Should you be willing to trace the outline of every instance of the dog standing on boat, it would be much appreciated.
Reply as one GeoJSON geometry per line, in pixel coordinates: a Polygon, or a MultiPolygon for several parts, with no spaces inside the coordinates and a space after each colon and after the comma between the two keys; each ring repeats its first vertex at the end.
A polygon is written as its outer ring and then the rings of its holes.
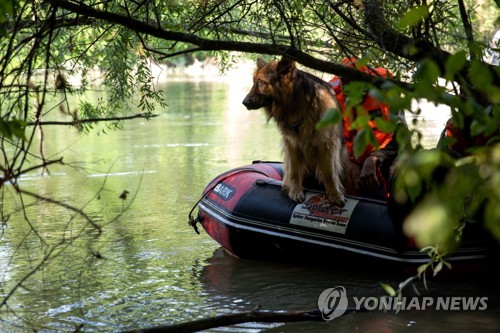
{"type": "Polygon", "coordinates": [[[248,110],[264,108],[268,119],[274,119],[282,135],[284,154],[284,169],[283,190],[294,202],[302,202],[305,198],[303,183],[306,177],[313,176],[325,186],[329,201],[340,206],[344,204],[344,191],[341,180],[341,175],[343,171],[341,158],[342,150],[342,124],[338,124],[327,126],[321,129],[316,129],[316,125],[328,109],[340,107],[331,88],[328,83],[313,75],[297,69],[293,60],[284,57],[279,61],[272,61],[268,63],[261,59],[257,59],[257,68],[253,77],[253,87],[242,102],[248,110]]]}

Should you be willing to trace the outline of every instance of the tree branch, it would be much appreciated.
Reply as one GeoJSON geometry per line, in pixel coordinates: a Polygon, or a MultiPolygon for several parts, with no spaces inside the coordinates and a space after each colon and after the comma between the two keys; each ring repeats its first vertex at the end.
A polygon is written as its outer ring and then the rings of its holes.
{"type": "Polygon", "coordinates": [[[466,35],[469,46],[469,51],[472,59],[477,59],[476,52],[473,51],[472,44],[474,40],[473,35],[473,29],[466,11],[465,5],[463,1],[464,0],[458,0],[460,14],[466,35]]]}
{"type": "MultiPolygon", "coordinates": [[[[432,58],[440,68],[441,73],[445,73],[445,65],[447,60],[451,57],[450,53],[436,47],[428,41],[420,40],[415,40],[395,30],[389,25],[384,16],[380,0],[363,0],[365,20],[370,30],[372,38],[383,48],[392,53],[409,60],[417,62],[426,58],[432,58]]],[[[496,70],[495,66],[488,65],[489,70],[493,77],[496,85],[500,85],[500,77],[496,70]]],[[[468,62],[461,71],[457,74],[457,82],[461,82],[458,78],[467,78],[470,67],[468,62]]]]}
{"type": "Polygon", "coordinates": [[[16,191],[22,194],[28,195],[37,199],[43,201],[54,204],[65,208],[79,215],[85,219],[98,233],[99,236],[102,232],[102,228],[89,216],[81,210],[75,207],[58,200],[49,197],[45,197],[33,192],[21,189],[18,187],[16,187],[16,191]]]}
{"type": "MultiPolygon", "coordinates": [[[[270,44],[206,39],[190,33],[170,31],[151,25],[137,19],[104,10],[99,10],[82,3],[77,4],[66,0],[50,0],[53,5],[70,11],[74,13],[117,24],[139,33],[143,33],[164,40],[181,42],[198,46],[197,50],[204,51],[233,51],[258,54],[279,55],[287,56],[303,65],[320,71],[350,78],[354,80],[368,82],[379,87],[388,80],[380,78],[337,64],[315,58],[299,49],[286,45],[272,43],[270,44]]],[[[445,71],[445,63],[451,54],[438,48],[426,41],[417,41],[393,29],[382,14],[382,8],[380,0],[363,0],[365,19],[370,31],[371,38],[384,49],[400,57],[416,62],[428,57],[436,61],[443,74],[445,71]],[[417,53],[411,50],[417,48],[417,53]]],[[[413,85],[392,79],[391,82],[407,90],[413,90],[413,85]]],[[[493,66],[488,66],[493,76],[495,84],[500,84],[500,77],[493,66]]],[[[465,78],[469,70],[469,66],[467,63],[458,75],[465,78]]]]}
{"type": "MultiPolygon", "coordinates": [[[[271,312],[253,311],[219,316],[212,318],[207,318],[189,322],[182,323],[170,326],[159,326],[150,328],[133,330],[122,332],[123,333],[169,333],[173,332],[178,333],[185,333],[202,331],[212,328],[224,326],[229,326],[242,323],[251,322],[263,322],[268,323],[291,322],[316,321],[324,321],[319,310],[312,310],[308,311],[271,312]]],[[[344,315],[358,311],[352,308],[348,308],[344,315]]]]}
{"type": "Polygon", "coordinates": [[[412,61],[418,61],[428,56],[439,60],[439,65],[444,68],[444,60],[451,54],[436,48],[432,45],[421,45],[423,42],[418,42],[407,36],[393,29],[389,24],[385,18],[380,0],[363,0],[365,21],[369,28],[372,38],[384,49],[390,52],[412,61]],[[412,46],[417,47],[417,53],[411,50],[412,46]]]}
{"type": "Polygon", "coordinates": [[[47,121],[31,122],[27,123],[27,126],[33,126],[58,125],[62,125],[77,126],[84,123],[91,123],[107,121],[117,121],[134,119],[139,118],[143,118],[147,119],[158,116],[158,114],[145,113],[142,113],[129,116],[117,117],[97,118],[81,119],[70,121],[47,121]]]}
{"type": "MultiPolygon", "coordinates": [[[[277,55],[285,55],[309,68],[332,74],[349,77],[353,80],[369,82],[377,86],[379,86],[387,80],[373,76],[342,65],[333,63],[315,58],[300,50],[287,45],[244,42],[205,39],[189,33],[185,33],[169,31],[149,25],[139,20],[107,11],[101,11],[83,4],[75,4],[65,0],[52,0],[53,4],[78,14],[92,17],[121,25],[136,32],[142,33],[165,40],[182,42],[198,46],[197,50],[204,51],[218,51],[222,50],[231,51],[260,54],[277,55]]],[[[412,86],[403,82],[392,80],[394,84],[408,90],[412,90],[412,86]]]]}

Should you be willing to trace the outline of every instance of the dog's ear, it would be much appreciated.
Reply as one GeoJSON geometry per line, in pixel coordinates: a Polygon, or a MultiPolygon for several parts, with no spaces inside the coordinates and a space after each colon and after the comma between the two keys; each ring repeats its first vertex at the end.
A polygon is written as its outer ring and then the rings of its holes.
{"type": "Polygon", "coordinates": [[[289,58],[285,57],[284,57],[278,62],[277,67],[277,71],[280,75],[284,76],[295,71],[296,67],[296,65],[295,61],[289,58]]]}
{"type": "Polygon", "coordinates": [[[260,69],[266,65],[267,64],[263,59],[259,58],[257,60],[257,68],[260,69]]]}

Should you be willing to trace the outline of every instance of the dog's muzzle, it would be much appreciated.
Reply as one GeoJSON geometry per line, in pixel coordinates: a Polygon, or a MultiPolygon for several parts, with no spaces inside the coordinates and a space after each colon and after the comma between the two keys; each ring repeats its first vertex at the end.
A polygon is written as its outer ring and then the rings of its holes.
{"type": "Polygon", "coordinates": [[[254,110],[269,106],[272,104],[272,99],[263,97],[261,96],[256,97],[254,96],[246,96],[242,103],[249,110],[254,110]]]}

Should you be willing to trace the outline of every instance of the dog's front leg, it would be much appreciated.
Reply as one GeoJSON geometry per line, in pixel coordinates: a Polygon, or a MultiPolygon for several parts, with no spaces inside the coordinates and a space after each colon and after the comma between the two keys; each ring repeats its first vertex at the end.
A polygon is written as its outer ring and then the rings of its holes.
{"type": "Polygon", "coordinates": [[[303,186],[304,167],[303,166],[304,161],[301,158],[300,152],[292,147],[291,143],[286,140],[284,142],[284,174],[283,185],[282,190],[295,202],[302,202],[305,200],[305,196],[303,186]]]}
{"type": "Polygon", "coordinates": [[[325,151],[319,154],[319,163],[317,167],[322,176],[323,180],[328,196],[328,200],[332,203],[339,206],[344,206],[345,202],[344,191],[341,180],[342,166],[339,154],[337,148],[329,151],[325,151]]]}

